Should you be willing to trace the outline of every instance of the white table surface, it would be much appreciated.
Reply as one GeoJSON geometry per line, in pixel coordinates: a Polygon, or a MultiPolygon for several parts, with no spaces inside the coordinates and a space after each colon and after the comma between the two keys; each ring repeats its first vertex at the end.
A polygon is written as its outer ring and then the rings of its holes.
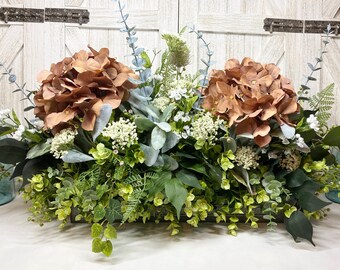
{"type": "Polygon", "coordinates": [[[20,197],[10,203],[0,207],[0,270],[41,270],[110,269],[134,269],[138,270],[149,269],[207,269],[211,270],[220,269],[244,269],[253,270],[257,269],[322,270],[331,270],[340,269],[340,205],[330,205],[331,211],[326,219],[314,224],[314,240],[316,247],[305,241],[296,244],[280,223],[275,232],[267,232],[264,224],[257,230],[253,230],[242,224],[237,237],[227,235],[225,226],[211,223],[206,223],[195,229],[185,224],[180,235],[172,238],[166,230],[167,224],[129,224],[120,229],[118,233],[118,239],[113,242],[114,252],[112,256],[108,258],[100,254],[91,253],[91,246],[90,227],[86,224],[72,224],[62,231],[58,230],[58,222],[47,223],[42,227],[27,221],[29,214],[26,210],[27,206],[20,197]]]}

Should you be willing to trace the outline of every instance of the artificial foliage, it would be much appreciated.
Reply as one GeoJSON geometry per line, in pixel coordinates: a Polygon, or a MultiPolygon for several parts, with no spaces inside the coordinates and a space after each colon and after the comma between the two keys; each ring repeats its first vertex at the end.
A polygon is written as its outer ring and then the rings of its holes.
{"type": "MultiPolygon", "coordinates": [[[[284,77],[276,65],[257,62],[247,57],[242,60],[229,59],[222,69],[209,71],[213,54],[202,33],[192,28],[187,29],[199,39],[206,50],[206,59],[202,59],[203,68],[195,74],[188,74],[184,68],[190,63],[190,50],[181,34],[166,34],[162,37],[169,48],[161,54],[160,63],[155,62],[157,50],[152,55],[136,45],[138,40],[135,27],[129,27],[123,4],[117,2],[122,21],[121,32],[126,34],[127,45],[131,48],[132,64],[131,68],[110,56],[107,48],[83,50],[52,65],[50,70],[39,74],[41,86],[37,91],[28,91],[18,85],[11,69],[4,72],[32,104],[27,110],[34,109],[36,120],[20,122],[14,111],[2,110],[0,114],[1,123],[0,162],[10,164],[15,168],[12,178],[23,177],[22,198],[27,201],[31,215],[30,220],[42,224],[55,219],[59,220],[61,229],[69,222],[72,215],[76,221],[91,222],[92,251],[110,256],[113,248],[112,240],[116,238],[119,225],[128,222],[167,221],[171,236],[180,233],[181,221],[196,227],[210,216],[218,223],[225,223],[231,235],[236,235],[241,215],[250,226],[256,230],[260,216],[268,225],[268,229],[275,229],[278,218],[283,217],[287,230],[295,240],[306,239],[314,245],[312,221],[325,217],[329,202],[320,199],[318,195],[339,188],[339,165],[340,127],[328,128],[329,110],[334,101],[332,84],[312,98],[307,98],[310,76],[297,94],[290,80],[284,77]],[[305,105],[309,99],[309,109],[305,105]]],[[[309,65],[313,73],[319,69],[316,65],[309,65]]],[[[323,60],[317,57],[317,64],[323,60]]]]}

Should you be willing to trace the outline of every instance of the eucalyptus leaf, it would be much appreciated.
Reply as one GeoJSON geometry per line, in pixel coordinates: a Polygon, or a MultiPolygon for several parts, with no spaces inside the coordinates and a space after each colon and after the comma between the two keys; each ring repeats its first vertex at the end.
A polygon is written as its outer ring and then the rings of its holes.
{"type": "Polygon", "coordinates": [[[174,133],[173,132],[170,132],[166,133],[166,140],[162,148],[162,153],[164,153],[168,151],[178,144],[179,140],[178,136],[174,133]]]}
{"type": "Polygon", "coordinates": [[[62,158],[63,161],[67,163],[77,163],[91,161],[95,159],[93,157],[83,153],[73,149],[68,151],[67,152],[62,158]]]}
{"type": "Polygon", "coordinates": [[[177,214],[177,218],[180,219],[180,213],[183,206],[186,200],[188,194],[187,190],[179,179],[173,178],[165,183],[165,193],[167,197],[171,204],[175,207],[177,214]]]}
{"type": "Polygon", "coordinates": [[[157,126],[152,130],[151,137],[151,143],[152,147],[156,150],[160,150],[164,145],[166,141],[166,132],[157,126]]]}
{"type": "Polygon", "coordinates": [[[149,131],[153,129],[154,128],[156,124],[149,119],[143,116],[137,116],[135,119],[135,123],[138,129],[145,131],[149,131]]]}
{"type": "Polygon", "coordinates": [[[100,112],[99,117],[96,118],[96,120],[93,132],[92,133],[93,141],[97,140],[96,139],[101,133],[108,123],[110,119],[112,112],[112,106],[108,104],[104,104],[101,109],[100,112]]]}
{"type": "Polygon", "coordinates": [[[159,154],[159,150],[156,150],[152,147],[148,146],[144,144],[140,144],[141,150],[143,151],[145,160],[144,163],[148,166],[150,167],[151,166],[155,163],[159,154]]]}
{"type": "Polygon", "coordinates": [[[170,132],[171,131],[171,127],[168,123],[164,122],[159,122],[161,123],[155,123],[159,128],[166,132],[170,132]]]}
{"type": "Polygon", "coordinates": [[[168,105],[164,110],[163,113],[159,119],[161,122],[165,122],[169,120],[171,117],[173,111],[176,107],[175,105],[171,104],[172,105],[168,105]]]}

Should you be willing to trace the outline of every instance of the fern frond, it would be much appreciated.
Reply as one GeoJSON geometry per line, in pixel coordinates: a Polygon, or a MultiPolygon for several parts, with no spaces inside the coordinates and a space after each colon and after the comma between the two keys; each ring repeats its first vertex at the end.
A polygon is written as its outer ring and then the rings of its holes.
{"type": "Polygon", "coordinates": [[[97,164],[94,164],[89,170],[82,172],[79,176],[77,181],[77,185],[81,186],[84,189],[90,189],[97,186],[98,185],[101,174],[101,166],[97,164]]]}
{"type": "Polygon", "coordinates": [[[310,106],[312,110],[317,111],[316,115],[321,126],[327,126],[327,122],[330,118],[331,116],[330,110],[332,109],[332,105],[335,103],[334,92],[334,83],[332,83],[318,93],[312,96],[309,100],[309,106],[310,106]]]}
{"type": "Polygon", "coordinates": [[[126,207],[126,211],[124,212],[122,220],[122,224],[126,222],[131,216],[133,212],[137,209],[138,205],[141,203],[141,199],[145,196],[145,192],[147,189],[148,184],[149,180],[154,178],[156,174],[154,173],[145,173],[143,176],[139,174],[133,174],[128,177],[124,182],[131,185],[133,188],[133,192],[129,195],[126,207]]]}

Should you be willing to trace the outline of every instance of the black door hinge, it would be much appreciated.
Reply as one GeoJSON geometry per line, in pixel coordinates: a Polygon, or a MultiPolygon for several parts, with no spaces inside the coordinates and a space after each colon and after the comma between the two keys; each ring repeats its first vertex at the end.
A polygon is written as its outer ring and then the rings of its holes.
{"type": "Polygon", "coordinates": [[[340,33],[339,26],[340,28],[340,21],[336,21],[302,20],[282,19],[278,18],[265,18],[263,27],[265,31],[269,31],[270,33],[277,32],[300,33],[324,33],[326,30],[328,25],[330,25],[330,31],[336,35],[340,33]]]}
{"type": "Polygon", "coordinates": [[[89,22],[89,11],[85,9],[64,9],[52,8],[40,9],[22,8],[2,7],[0,10],[0,19],[6,23],[11,22],[32,22],[36,23],[53,22],[76,23],[81,25],[89,22]]]}

